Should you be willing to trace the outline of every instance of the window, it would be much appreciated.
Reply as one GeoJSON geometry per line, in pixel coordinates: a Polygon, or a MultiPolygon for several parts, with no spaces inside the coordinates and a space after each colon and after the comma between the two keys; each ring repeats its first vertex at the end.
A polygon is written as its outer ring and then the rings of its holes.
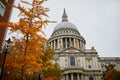
{"type": "Polygon", "coordinates": [[[87,66],[90,68],[88,69],[91,69],[91,65],[87,66]]]}
{"type": "Polygon", "coordinates": [[[5,11],[5,7],[0,0],[0,15],[3,16],[4,16],[5,11]]]}
{"type": "Polygon", "coordinates": [[[89,80],[94,80],[92,76],[91,77],[90,75],[89,80]]]}
{"type": "Polygon", "coordinates": [[[74,57],[70,57],[70,65],[73,65],[74,67],[75,63],[75,58],[74,57]]]}

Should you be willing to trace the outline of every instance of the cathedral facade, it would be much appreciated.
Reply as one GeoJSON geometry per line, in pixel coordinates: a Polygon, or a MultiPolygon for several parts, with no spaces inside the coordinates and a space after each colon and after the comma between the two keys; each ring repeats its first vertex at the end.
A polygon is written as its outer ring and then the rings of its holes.
{"type": "Polygon", "coordinates": [[[79,32],[76,26],[70,22],[68,21],[68,17],[65,11],[66,10],[64,10],[62,18],[62,21],[55,27],[51,36],[48,42],[50,47],[55,50],[54,57],[54,61],[59,64],[63,72],[63,80],[102,80],[102,77],[101,72],[104,71],[104,67],[103,66],[110,63],[115,64],[115,68],[118,70],[120,70],[120,57],[99,57],[98,53],[94,47],[91,47],[91,49],[86,49],[86,41],[82,35],[79,32]]]}

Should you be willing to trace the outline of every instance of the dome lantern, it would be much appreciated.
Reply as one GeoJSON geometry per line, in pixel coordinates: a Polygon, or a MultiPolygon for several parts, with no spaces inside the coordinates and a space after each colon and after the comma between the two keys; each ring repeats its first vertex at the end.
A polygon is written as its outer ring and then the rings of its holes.
{"type": "Polygon", "coordinates": [[[62,18],[62,22],[67,22],[68,21],[68,17],[66,13],[65,9],[64,7],[64,12],[62,18]]]}

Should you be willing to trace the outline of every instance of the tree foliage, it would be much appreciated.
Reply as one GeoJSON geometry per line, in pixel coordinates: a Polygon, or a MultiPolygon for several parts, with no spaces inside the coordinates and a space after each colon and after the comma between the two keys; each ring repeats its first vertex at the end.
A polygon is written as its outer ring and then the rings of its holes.
{"type": "Polygon", "coordinates": [[[114,64],[110,64],[110,63],[106,65],[105,66],[106,72],[112,69],[114,69],[115,65],[114,64]]]}
{"type": "Polygon", "coordinates": [[[117,71],[116,69],[113,69],[109,70],[109,71],[105,73],[104,79],[107,80],[120,80],[120,71],[117,71]]]}
{"type": "Polygon", "coordinates": [[[53,62],[53,57],[54,53],[53,49],[51,49],[48,45],[44,44],[46,45],[43,47],[44,56],[41,57],[42,61],[43,61],[42,68],[43,71],[47,70],[49,68],[53,68],[54,64],[53,66],[52,60],[53,62]]]}
{"type": "Polygon", "coordinates": [[[43,79],[44,80],[59,80],[61,77],[61,71],[60,67],[57,63],[53,63],[53,58],[54,52],[49,46],[45,46],[47,47],[44,47],[44,56],[42,56],[43,64],[42,65],[43,79]]]}
{"type": "Polygon", "coordinates": [[[49,68],[42,73],[44,73],[43,76],[43,80],[61,80],[61,73],[62,73],[60,68],[58,64],[56,64],[58,63],[54,64],[53,68],[49,68]]]}
{"type": "Polygon", "coordinates": [[[44,46],[43,42],[46,42],[46,40],[44,36],[43,37],[44,33],[42,30],[42,29],[46,24],[50,22],[47,18],[48,17],[47,13],[49,10],[50,9],[46,8],[42,5],[46,0],[33,0],[32,3],[31,3],[24,1],[21,0],[21,2],[30,6],[29,8],[26,8],[18,4],[18,6],[13,5],[12,7],[17,8],[19,11],[20,9],[20,17],[19,22],[16,23],[12,22],[0,22],[0,26],[6,27],[9,26],[11,31],[11,32],[15,32],[21,35],[22,36],[18,39],[16,36],[12,37],[13,42],[10,48],[10,54],[7,55],[6,63],[5,67],[8,68],[4,71],[7,73],[8,72],[12,74],[8,74],[13,78],[11,80],[15,79],[13,80],[31,80],[35,79],[40,72],[44,70],[48,70],[46,69],[53,65],[51,65],[51,59],[49,57],[53,55],[47,55],[43,50],[43,46],[44,46]],[[46,58],[42,56],[46,56],[48,58],[46,58]],[[46,67],[43,68],[43,66],[46,66],[46,67]],[[46,65],[50,65],[48,66],[46,65]]]}
{"type": "Polygon", "coordinates": [[[104,76],[104,80],[120,80],[120,71],[118,71],[115,69],[113,68],[115,68],[115,64],[109,64],[105,65],[106,72],[105,70],[104,74],[103,78],[104,76]]]}

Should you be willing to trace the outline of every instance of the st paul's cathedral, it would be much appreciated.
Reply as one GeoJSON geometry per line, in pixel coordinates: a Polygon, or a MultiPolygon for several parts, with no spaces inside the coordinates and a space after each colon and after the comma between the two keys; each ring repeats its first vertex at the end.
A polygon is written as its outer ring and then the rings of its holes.
{"type": "Polygon", "coordinates": [[[84,37],[82,35],[78,30],[76,26],[70,22],[68,21],[68,17],[66,13],[65,8],[62,17],[62,21],[56,25],[53,31],[51,36],[48,41],[49,46],[55,51],[54,56],[54,62],[59,64],[63,72],[63,79],[61,80],[102,80],[102,76],[101,73],[106,70],[105,69],[104,66],[108,64],[114,64],[116,69],[119,70],[120,70],[120,57],[99,57],[98,53],[94,47],[89,48],[91,49],[86,49],[86,41],[84,37]]]}

